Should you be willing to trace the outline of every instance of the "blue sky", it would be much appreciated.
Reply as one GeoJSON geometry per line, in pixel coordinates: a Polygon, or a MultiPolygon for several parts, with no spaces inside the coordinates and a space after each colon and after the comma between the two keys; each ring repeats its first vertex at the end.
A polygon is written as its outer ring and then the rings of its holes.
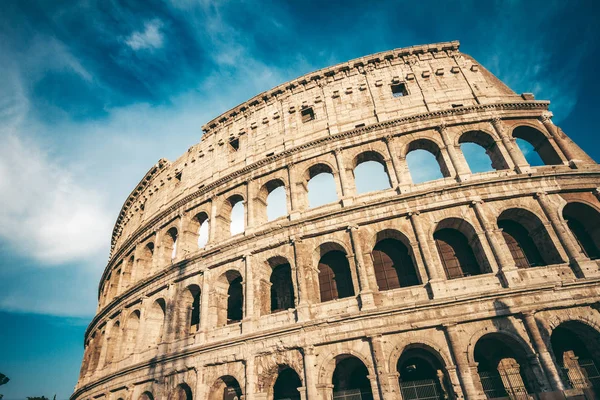
{"type": "Polygon", "coordinates": [[[174,160],[200,139],[202,123],[256,94],[305,73],[363,55],[399,47],[460,39],[462,52],[469,53],[518,92],[533,92],[538,99],[551,99],[556,122],[596,160],[600,160],[596,107],[600,84],[596,74],[599,58],[599,8],[594,1],[424,1],[414,2],[388,1],[245,1],[145,0],[60,1],[4,0],[0,17],[0,336],[0,371],[13,379],[0,390],[8,400],[38,395],[68,398],[77,379],[85,327],[95,311],[97,285],[108,256],[110,231],[124,199],[150,166],[162,157],[174,160]]]}

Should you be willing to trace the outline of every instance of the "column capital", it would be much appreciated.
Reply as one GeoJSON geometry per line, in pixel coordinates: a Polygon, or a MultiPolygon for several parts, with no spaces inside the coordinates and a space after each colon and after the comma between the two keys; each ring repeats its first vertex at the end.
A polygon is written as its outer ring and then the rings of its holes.
{"type": "Polygon", "coordinates": [[[477,197],[472,197],[469,203],[475,207],[477,207],[476,206],[484,203],[484,201],[481,197],[475,196],[477,197]]]}
{"type": "Polygon", "coordinates": [[[412,219],[413,216],[419,216],[421,212],[417,210],[415,211],[409,211],[407,215],[412,219]]]}
{"type": "Polygon", "coordinates": [[[546,123],[551,122],[553,115],[551,112],[547,111],[545,112],[543,112],[538,119],[543,123],[546,123]]]}
{"type": "Polygon", "coordinates": [[[441,122],[439,126],[437,127],[436,128],[437,131],[441,133],[445,131],[446,131],[447,127],[448,127],[446,123],[445,122],[441,122]]]}
{"type": "Polygon", "coordinates": [[[355,225],[351,225],[347,226],[346,230],[349,232],[356,231],[358,231],[360,228],[360,226],[356,224],[355,225]]]}
{"type": "Polygon", "coordinates": [[[491,119],[490,121],[492,125],[497,126],[501,126],[502,124],[503,123],[501,118],[497,116],[496,116],[492,118],[491,119]]]}
{"type": "Polygon", "coordinates": [[[394,141],[397,137],[392,134],[387,134],[383,139],[386,143],[390,143],[394,141]]]}

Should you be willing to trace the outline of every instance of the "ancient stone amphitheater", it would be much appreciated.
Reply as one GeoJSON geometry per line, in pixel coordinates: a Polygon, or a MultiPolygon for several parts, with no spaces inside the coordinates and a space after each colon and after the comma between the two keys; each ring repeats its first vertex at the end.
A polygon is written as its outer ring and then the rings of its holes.
{"type": "Polygon", "coordinates": [[[79,381],[72,399],[146,400],[153,399],[387,399],[596,398],[600,385],[600,267],[600,167],[553,123],[548,101],[535,100],[532,94],[517,95],[472,58],[460,52],[456,41],[376,53],[311,73],[256,96],[204,125],[202,139],[175,162],[161,160],[152,167],[125,201],[113,231],[111,256],[99,285],[99,308],[85,335],[85,353],[79,381]],[[442,178],[417,184],[406,158],[414,151],[428,152],[437,162],[442,178]],[[362,194],[356,187],[355,172],[366,162],[379,164],[389,188],[362,194]],[[461,148],[468,143],[483,146],[493,170],[473,173],[461,148]],[[338,199],[314,207],[308,197],[320,199],[311,180],[326,176],[338,199]],[[284,194],[283,212],[274,218],[267,213],[275,192],[284,194]],[[530,165],[519,144],[528,142],[544,164],[530,165]],[[243,209],[243,222],[232,225],[232,213],[243,209]]]}

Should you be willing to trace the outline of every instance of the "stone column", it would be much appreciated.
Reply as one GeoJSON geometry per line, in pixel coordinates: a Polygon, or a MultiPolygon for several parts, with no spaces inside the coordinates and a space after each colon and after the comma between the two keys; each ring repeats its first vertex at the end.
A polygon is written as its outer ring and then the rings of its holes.
{"type": "Polygon", "coordinates": [[[254,228],[255,224],[255,205],[257,193],[256,194],[255,182],[249,181],[246,185],[246,210],[246,222],[245,231],[254,228]]]}
{"type": "Polygon", "coordinates": [[[464,158],[459,155],[455,146],[453,142],[448,135],[447,128],[446,124],[442,123],[438,128],[438,131],[447,149],[450,160],[454,169],[456,173],[456,179],[459,181],[463,181],[468,180],[471,173],[468,167],[464,158]]]}
{"type": "Polygon", "coordinates": [[[544,341],[541,336],[535,317],[535,312],[531,311],[522,313],[522,319],[535,350],[539,356],[541,366],[553,390],[558,391],[566,390],[563,383],[559,372],[552,358],[544,341]]]}
{"type": "Polygon", "coordinates": [[[500,118],[496,117],[491,120],[492,126],[500,138],[504,146],[507,150],[512,161],[515,166],[516,171],[519,173],[528,173],[531,169],[529,164],[520,150],[513,139],[508,137],[506,133],[504,124],[500,118]]]}
{"type": "Polygon", "coordinates": [[[371,348],[372,357],[378,385],[379,394],[382,400],[392,400],[396,398],[394,393],[391,390],[388,377],[389,373],[386,362],[387,358],[383,348],[383,341],[381,335],[368,337],[371,348]]]}
{"type": "Polygon", "coordinates": [[[559,218],[556,212],[556,208],[552,203],[545,192],[536,192],[536,197],[544,213],[550,222],[558,238],[566,252],[570,263],[574,269],[575,276],[579,278],[585,277],[585,275],[582,267],[586,260],[580,250],[571,238],[570,234],[567,232],[567,228],[559,218]]]}
{"type": "Polygon", "coordinates": [[[349,226],[347,229],[350,235],[350,240],[355,259],[357,273],[360,286],[359,299],[360,297],[360,305],[361,309],[371,309],[375,308],[373,296],[373,292],[370,286],[368,276],[363,258],[361,242],[359,238],[359,226],[349,226]]]}
{"type": "Polygon", "coordinates": [[[426,270],[428,276],[422,278],[427,278],[423,283],[426,281],[442,281],[444,276],[438,267],[431,254],[429,245],[430,239],[425,235],[419,215],[419,211],[409,213],[409,216],[416,235],[419,247],[426,270]]]}
{"type": "Polygon", "coordinates": [[[508,257],[508,249],[501,243],[499,238],[500,232],[489,220],[488,217],[489,212],[483,201],[479,198],[475,198],[471,203],[473,208],[480,223],[484,230],[486,238],[490,245],[495,258],[501,270],[504,271],[516,268],[513,260],[508,257]]]}
{"type": "Polygon", "coordinates": [[[393,187],[399,190],[402,183],[401,181],[402,177],[399,168],[398,162],[392,150],[392,143],[395,139],[394,135],[389,135],[384,138],[384,140],[392,168],[389,172],[390,179],[393,187]]]}
{"type": "Polygon", "coordinates": [[[210,291],[209,280],[207,275],[208,271],[206,269],[203,274],[203,278],[201,294],[200,314],[199,339],[200,342],[205,342],[207,334],[209,327],[209,295],[210,291]]]}
{"type": "Polygon", "coordinates": [[[318,398],[317,388],[316,363],[316,356],[314,351],[314,347],[312,345],[308,346],[303,349],[304,361],[305,385],[307,390],[306,393],[308,400],[317,400],[318,398]]]}
{"type": "Polygon", "coordinates": [[[307,257],[302,255],[303,252],[298,247],[302,246],[302,241],[292,237],[290,239],[294,252],[294,262],[296,273],[298,297],[297,300],[297,317],[299,321],[304,321],[310,319],[309,310],[310,299],[309,298],[309,291],[307,285],[307,271],[304,263],[307,257]]]}
{"type": "Polygon", "coordinates": [[[470,400],[473,399],[485,398],[485,396],[476,389],[473,380],[472,374],[477,372],[477,367],[469,365],[466,351],[468,346],[462,344],[460,334],[455,324],[446,324],[444,328],[447,340],[457,368],[460,381],[462,385],[462,390],[466,399],[470,400]]]}
{"type": "MultiPolygon", "coordinates": [[[[169,284],[165,298],[165,316],[163,328],[162,338],[163,338],[162,342],[166,344],[172,342],[175,338],[175,328],[177,325],[176,314],[176,285],[173,283],[169,284]]],[[[165,351],[167,350],[165,346],[159,346],[159,352],[165,351]]]]}
{"type": "Polygon", "coordinates": [[[255,400],[255,395],[257,379],[255,369],[255,360],[253,355],[249,355],[246,357],[245,368],[246,378],[246,382],[245,395],[244,400],[255,400]]]}
{"type": "Polygon", "coordinates": [[[242,324],[242,328],[243,332],[251,332],[253,328],[254,322],[254,283],[252,271],[251,258],[252,260],[251,254],[244,254],[245,271],[245,275],[243,280],[244,286],[244,315],[242,324]]]}
{"type": "Polygon", "coordinates": [[[218,196],[213,196],[211,199],[211,213],[209,223],[209,239],[207,245],[207,247],[216,243],[217,229],[218,222],[217,207],[218,196]]]}
{"type": "Polygon", "coordinates": [[[334,152],[336,162],[338,170],[341,188],[342,200],[348,197],[352,197],[355,193],[355,187],[353,183],[348,178],[347,173],[342,154],[341,155],[342,151],[340,149],[336,149],[334,152]]]}
{"type": "Polygon", "coordinates": [[[188,255],[198,250],[198,231],[191,230],[191,226],[193,225],[193,215],[191,218],[189,214],[180,216],[180,232],[178,236],[177,242],[177,252],[176,256],[177,260],[181,260],[187,258],[188,255]]]}
{"type": "Polygon", "coordinates": [[[580,161],[574,151],[572,151],[570,143],[559,133],[557,128],[551,120],[553,114],[549,112],[545,112],[538,118],[542,123],[561,151],[569,163],[574,164],[578,161],[580,161]]]}

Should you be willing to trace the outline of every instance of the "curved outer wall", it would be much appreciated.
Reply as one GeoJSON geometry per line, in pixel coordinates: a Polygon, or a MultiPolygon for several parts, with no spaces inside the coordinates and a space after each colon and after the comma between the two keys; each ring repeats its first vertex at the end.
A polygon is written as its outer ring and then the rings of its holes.
{"type": "Polygon", "coordinates": [[[441,362],[449,398],[485,398],[474,349],[480,338],[495,332],[522,346],[534,378],[528,384],[529,393],[558,392],[579,393],[562,372],[550,340],[553,330],[571,320],[596,330],[600,325],[597,306],[600,295],[598,262],[585,252],[565,220],[563,209],[574,203],[587,205],[585,219],[598,218],[600,175],[598,165],[552,123],[548,103],[512,91],[470,57],[460,52],[456,41],[377,53],[312,73],[261,94],[204,125],[202,140],[174,162],[160,160],[146,175],[125,202],[113,231],[110,259],[99,286],[99,307],[85,335],[85,353],[80,377],[72,399],[198,398],[211,400],[222,383],[236,379],[246,399],[273,398],[273,385],[284,365],[296,371],[303,385],[298,389],[302,399],[329,399],[338,388],[331,383],[336,365],[351,356],[365,364],[374,399],[401,399],[398,360],[410,349],[426,349],[441,362]],[[386,238],[397,239],[405,246],[415,270],[418,284],[381,291],[373,256],[374,245],[386,238]],[[504,214],[526,227],[532,237],[543,235],[550,249],[542,248],[542,258],[554,257],[543,266],[518,269],[497,222],[504,214]],[[462,232],[472,249],[481,274],[450,279],[433,236],[443,228],[462,232]],[[321,303],[320,257],[331,250],[345,253],[354,295],[321,303]],[[357,195],[352,170],[363,160],[379,161],[388,174],[391,189],[357,195]],[[416,149],[425,149],[435,154],[445,176],[439,180],[414,184],[408,169],[405,154],[416,149]],[[294,301],[288,310],[271,313],[270,292],[273,267],[289,263],[294,301]],[[316,172],[332,172],[339,201],[309,209],[306,183],[316,172]],[[459,146],[467,136],[485,146],[498,170],[472,174],[459,146]],[[270,222],[266,216],[266,197],[271,188],[282,184],[286,191],[287,215],[270,222]],[[226,323],[228,289],[235,278],[242,277],[242,321],[226,323]],[[549,165],[530,167],[514,141],[523,131],[549,165]],[[231,205],[239,199],[245,206],[245,232],[232,236],[229,232],[231,205]],[[198,227],[207,218],[209,222],[209,241],[203,249],[198,247],[198,227]],[[194,307],[200,316],[190,323],[194,307]]]}

